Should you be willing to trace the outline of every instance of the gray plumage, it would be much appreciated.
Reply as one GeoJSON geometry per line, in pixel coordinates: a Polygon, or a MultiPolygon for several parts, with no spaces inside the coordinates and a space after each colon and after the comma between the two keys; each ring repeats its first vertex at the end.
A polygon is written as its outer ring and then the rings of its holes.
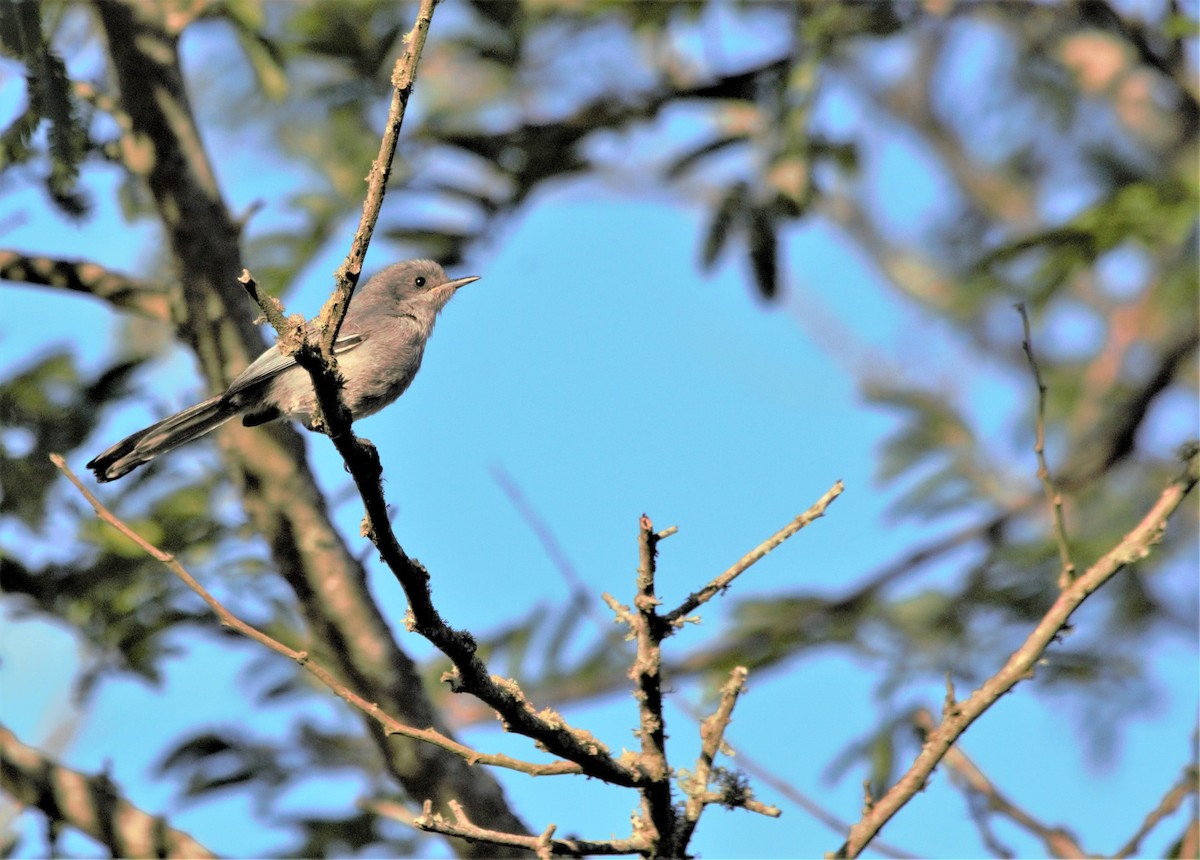
{"type": "MultiPolygon", "coordinates": [[[[377,412],[403,394],[420,368],[423,352],[437,316],[458,288],[479,279],[475,276],[450,280],[438,264],[428,260],[409,260],[385,268],[361,287],[353,298],[334,349],[344,381],[341,397],[355,420],[377,412]]],[[[207,433],[234,417],[241,416],[244,426],[254,426],[281,418],[295,419],[310,427],[318,411],[309,373],[273,345],[252,362],[222,393],[171,416],[121,440],[87,464],[100,482],[113,481],[155,458],[207,433]]]]}

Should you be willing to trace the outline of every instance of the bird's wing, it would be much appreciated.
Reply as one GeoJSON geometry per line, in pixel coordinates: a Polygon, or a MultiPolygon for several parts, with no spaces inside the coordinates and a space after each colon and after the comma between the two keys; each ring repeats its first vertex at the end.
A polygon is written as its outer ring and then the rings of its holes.
{"type": "MultiPolygon", "coordinates": [[[[275,345],[265,351],[240,374],[234,380],[226,391],[226,396],[233,395],[274,377],[297,364],[294,356],[286,355],[275,345]]],[[[333,350],[335,355],[340,355],[356,347],[366,340],[367,334],[354,331],[346,331],[352,326],[344,324],[343,331],[335,342],[333,350]]]]}

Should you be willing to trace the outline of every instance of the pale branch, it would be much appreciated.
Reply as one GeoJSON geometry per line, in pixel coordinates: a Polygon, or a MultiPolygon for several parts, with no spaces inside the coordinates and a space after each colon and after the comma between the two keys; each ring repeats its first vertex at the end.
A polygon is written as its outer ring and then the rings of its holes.
{"type": "Polygon", "coordinates": [[[1058,583],[1060,588],[1065,588],[1075,576],[1075,565],[1071,557],[1066,531],[1062,496],[1055,483],[1045,453],[1045,418],[1047,389],[1034,353],[1029,319],[1024,303],[1018,303],[1014,306],[1021,318],[1023,329],[1022,348],[1027,359],[1038,393],[1035,426],[1035,442],[1034,449],[1038,465],[1037,476],[1042,484],[1051,518],[1055,540],[1058,550],[1061,565],[1058,583]]]}
{"type": "MultiPolygon", "coordinates": [[[[1007,798],[956,744],[948,750],[943,761],[951,774],[951,781],[960,784],[964,790],[983,799],[988,810],[999,813],[1024,830],[1042,841],[1048,857],[1071,859],[1094,856],[1083,849],[1075,836],[1064,828],[1048,826],[1007,798]]],[[[924,735],[933,730],[934,720],[929,710],[921,708],[913,714],[913,723],[924,735]]],[[[991,838],[985,833],[985,841],[991,838]]]]}
{"type": "Polygon", "coordinates": [[[721,697],[716,711],[702,721],[700,727],[701,749],[688,793],[688,799],[685,805],[685,819],[694,828],[704,807],[703,796],[707,791],[714,761],[723,744],[725,732],[732,717],[732,712],[738,696],[744,688],[748,673],[746,667],[738,666],[731,671],[730,678],[721,690],[721,697]]]}
{"type": "Polygon", "coordinates": [[[49,287],[92,295],[115,306],[161,322],[171,322],[169,302],[166,291],[85,260],[51,258],[25,254],[14,250],[0,249],[0,279],[29,285],[49,287]]]}
{"type": "Polygon", "coordinates": [[[312,659],[308,652],[293,649],[244,621],[229,610],[201,585],[173,555],[156,547],[135,531],[109,509],[79,480],[60,455],[51,453],[50,458],[92,507],[98,517],[166,567],[209,606],[222,626],[243,636],[296,663],[337,696],[375,721],[390,735],[399,735],[428,743],[460,757],[471,765],[479,764],[505,768],[535,776],[581,773],[581,768],[572,762],[556,762],[543,764],[515,759],[503,754],[485,754],[472,749],[431,728],[421,729],[408,726],[386,713],[375,703],[369,701],[338,680],[336,675],[312,659]]]}
{"type": "Polygon", "coordinates": [[[663,616],[663,620],[674,629],[682,625],[690,613],[726,589],[734,579],[786,540],[823,515],[828,506],[841,494],[845,486],[840,479],[812,506],[744,556],[700,590],[691,594],[680,606],[663,616]]]}
{"type": "Polygon", "coordinates": [[[930,732],[922,749],[909,769],[863,816],[851,829],[848,839],[838,850],[837,857],[857,857],[884,825],[924,787],[929,776],[963,732],[1001,697],[1022,681],[1032,677],[1034,667],[1080,605],[1093,593],[1129,564],[1144,559],[1161,539],[1168,519],[1200,479],[1200,451],[1193,448],[1181,475],[1169,484],[1139,523],[1114,546],[1064,589],[1020,647],[1009,657],[1004,666],[969,697],[943,718],[940,724],[930,732]]]}
{"type": "Polygon", "coordinates": [[[488,844],[523,848],[533,852],[540,858],[555,856],[581,857],[586,856],[613,856],[635,854],[646,854],[650,845],[639,839],[593,841],[576,839],[555,839],[553,834],[557,828],[552,823],[538,836],[506,833],[479,827],[471,822],[460,804],[452,800],[448,805],[455,817],[452,821],[441,815],[432,812],[432,806],[427,802],[424,806],[422,815],[411,820],[411,824],[421,830],[488,844]]]}
{"type": "Polygon", "coordinates": [[[124,797],[110,778],[104,774],[89,776],[63,766],[47,758],[38,750],[20,742],[12,732],[0,724],[0,787],[20,803],[41,810],[52,822],[65,824],[78,830],[105,846],[114,857],[211,858],[217,856],[188,834],[169,826],[162,818],[141,810],[124,797]]]}
{"type": "MultiPolygon", "coordinates": [[[[1124,858],[1137,855],[1142,841],[1161,821],[1176,811],[1187,797],[1199,792],[1200,774],[1197,764],[1193,762],[1184,767],[1183,771],[1176,783],[1170,788],[1153,810],[1149,812],[1136,833],[1114,854],[1114,858],[1124,858]]],[[[1195,856],[1194,853],[1181,853],[1176,856],[1182,857],[1195,856]]]]}

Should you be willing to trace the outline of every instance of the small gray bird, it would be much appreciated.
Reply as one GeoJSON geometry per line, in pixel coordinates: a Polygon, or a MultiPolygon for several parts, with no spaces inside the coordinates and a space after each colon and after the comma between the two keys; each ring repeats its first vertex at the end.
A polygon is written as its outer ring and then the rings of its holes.
{"type": "MultiPolygon", "coordinates": [[[[387,267],[362,286],[354,296],[334,348],[345,383],[341,395],[354,420],[373,414],[395,400],[407,389],[420,368],[424,349],[438,314],[458,288],[480,279],[476,276],[449,280],[440,265],[428,260],[408,260],[387,267]]],[[[240,414],[245,426],[255,426],[281,418],[295,419],[311,428],[314,417],[319,414],[310,375],[275,345],[264,352],[237,377],[223,394],[205,400],[123,439],[87,464],[100,482],[114,481],[153,459],[203,435],[240,414]]],[[[310,322],[310,333],[319,334],[310,322]]]]}

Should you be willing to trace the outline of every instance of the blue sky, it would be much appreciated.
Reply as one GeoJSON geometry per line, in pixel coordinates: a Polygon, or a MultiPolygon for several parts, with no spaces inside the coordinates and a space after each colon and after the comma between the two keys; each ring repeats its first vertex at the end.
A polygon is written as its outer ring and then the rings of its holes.
{"type": "MultiPolygon", "coordinates": [[[[355,427],[380,448],[400,542],[432,571],[435,600],[450,624],[485,631],[568,596],[568,587],[493,477],[497,467],[512,475],[596,596],[606,590],[627,602],[632,595],[638,515],[681,531],[661,546],[659,591],[676,602],[803,510],[840,478],[847,489],[828,515],[755,566],[733,589],[740,597],[811,585],[837,594],[932,530],[889,520],[884,512],[895,495],[872,482],[879,443],[894,423],[860,399],[854,373],[871,360],[944,384],[949,395],[969,399],[998,450],[1014,450],[1007,421],[1029,388],[985,366],[968,365],[954,332],[927,326],[894,299],[850,247],[820,223],[798,228],[786,237],[785,302],[769,309],[755,297],[736,253],[706,277],[695,268],[704,210],[687,200],[630,194],[601,181],[579,179],[543,193],[451,274],[482,274],[483,280],[461,291],[442,315],[416,383],[398,403],[355,427]]],[[[226,854],[255,854],[284,842],[239,795],[178,810],[171,786],[151,772],[160,750],[188,726],[245,724],[268,736],[288,732],[287,714],[259,710],[247,701],[240,672],[254,648],[184,641],[162,691],[132,681],[106,682],[93,708],[71,721],[63,691],[79,661],[71,635],[50,623],[6,621],[0,629],[0,720],[33,745],[67,721],[74,725],[60,757],[75,768],[109,771],[135,802],[226,854]]],[[[1096,761],[1062,702],[1025,688],[1006,698],[965,735],[964,747],[1003,791],[1050,822],[1072,827],[1092,851],[1112,851],[1134,831],[1185,762],[1198,704],[1194,649],[1165,638],[1149,659],[1165,682],[1149,712],[1130,719],[1121,750],[1107,764],[1096,761]]],[[[860,771],[831,784],[821,774],[837,751],[872,727],[877,705],[869,666],[822,650],[750,682],[729,733],[730,742],[851,821],[861,806],[860,771]]],[[[112,350],[121,320],[96,301],[5,285],[0,323],[0,357],[8,374],[52,346],[67,346],[93,368],[112,350]]],[[[33,196],[8,195],[0,215],[23,209],[32,217],[3,236],[4,246],[90,258],[134,273],[155,251],[151,231],[122,223],[103,175],[93,171],[97,215],[78,229],[50,219],[33,196]]],[[[535,831],[550,823],[592,839],[625,834],[635,795],[576,778],[533,779],[500,774],[517,809],[535,831]]],[[[693,847],[705,858],[819,856],[841,840],[767,789],[758,797],[783,806],[780,820],[714,809],[707,813],[693,847]]],[[[883,831],[886,841],[932,857],[984,853],[960,796],[942,775],[883,831]]],[[[274,202],[303,179],[215,130],[209,139],[233,210],[266,200],[254,223],[264,230],[286,216],[274,202]]],[[[177,351],[144,376],[155,396],[113,412],[94,448],[204,394],[190,357],[177,351]]],[[[876,190],[883,211],[914,220],[936,199],[937,180],[906,142],[892,142],[876,190]]],[[[635,702],[620,694],[604,702],[562,708],[569,718],[615,747],[634,746],[635,702]]],[[[288,298],[288,310],[316,313],[354,227],[347,225],[344,240],[312,266],[288,298]]],[[[410,652],[426,656],[429,647],[398,627],[406,606],[398,587],[369,552],[373,592],[410,652]]],[[[359,787],[349,779],[295,787],[289,800],[302,808],[354,804],[359,787]]],[[[349,483],[329,440],[312,436],[308,448],[321,481],[336,497],[349,483]]],[[[687,768],[698,747],[695,725],[674,705],[668,715],[675,766],[687,768]]],[[[717,600],[704,609],[705,624],[671,642],[680,652],[719,637],[728,601],[717,600]]],[[[481,750],[530,755],[531,745],[486,726],[464,732],[481,750]]],[[[217,468],[215,450],[204,444],[172,456],[179,470],[217,468]]],[[[335,515],[357,552],[360,509],[355,498],[337,505],[335,515]]],[[[943,692],[939,683],[905,692],[914,702],[937,705],[943,692]]],[[[330,725],[350,719],[332,699],[311,716],[330,725]]],[[[1038,853],[1037,845],[999,825],[998,832],[1023,855],[1038,853]]],[[[392,251],[377,241],[367,260],[368,272],[393,261],[392,251]]],[[[1033,485],[1035,465],[1031,451],[1010,466],[1033,485]]],[[[203,581],[217,576],[198,559],[193,569],[203,581]]],[[[682,684],[678,694],[697,701],[692,685],[682,684]]],[[[94,450],[71,457],[78,471],[94,450]]],[[[0,68],[0,92],[14,79],[0,68]]],[[[65,842],[86,855],[88,842],[65,842]]]]}

